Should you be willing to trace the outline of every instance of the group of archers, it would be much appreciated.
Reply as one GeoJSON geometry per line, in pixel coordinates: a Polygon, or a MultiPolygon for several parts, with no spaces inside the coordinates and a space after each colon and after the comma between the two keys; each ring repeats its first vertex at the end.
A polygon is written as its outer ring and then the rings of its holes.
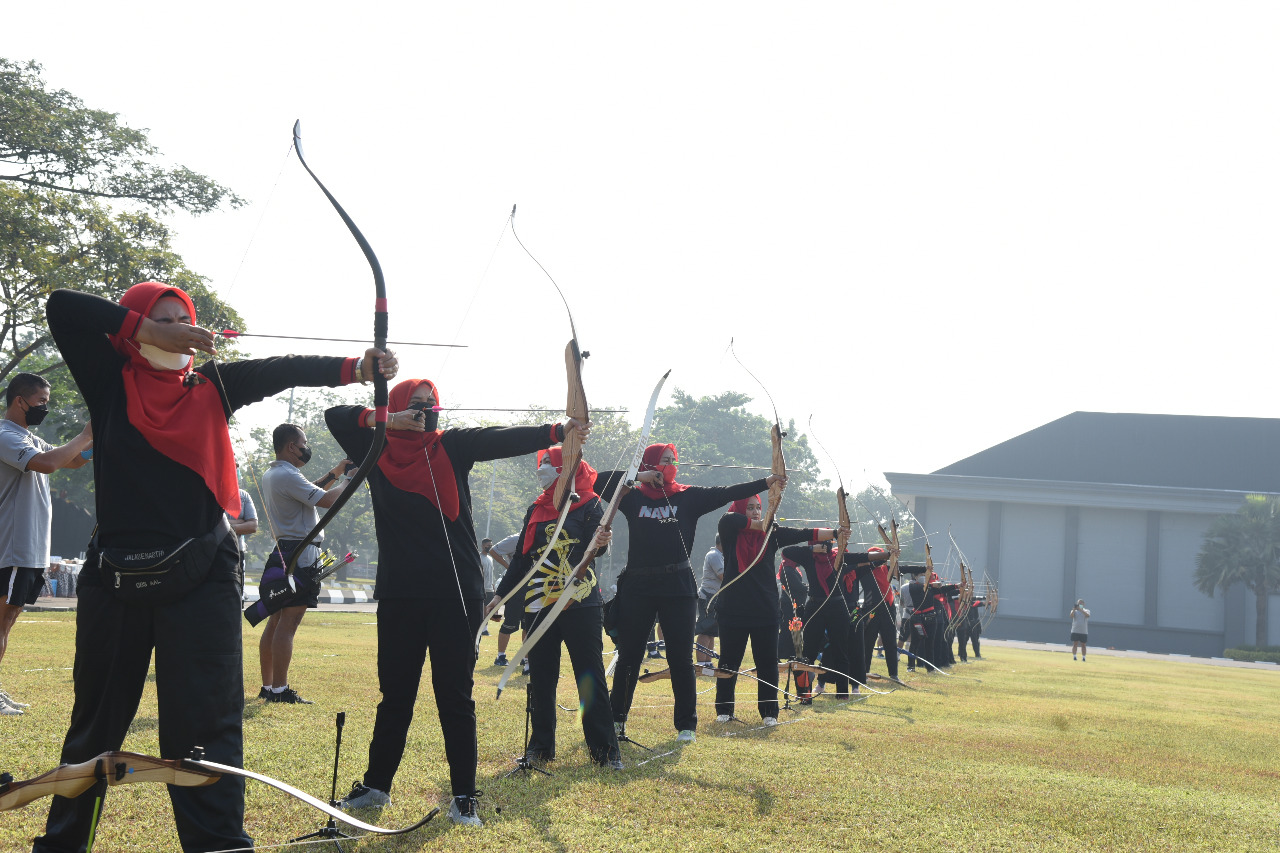
{"type": "MultiPolygon", "coordinates": [[[[678,483],[676,447],[650,444],[633,479],[577,462],[566,516],[553,499],[566,435],[585,440],[591,425],[572,418],[539,426],[438,429],[439,390],[427,379],[402,379],[390,389],[385,446],[368,476],[379,551],[376,585],[379,702],[365,772],[342,803],[346,809],[387,805],[402,758],[427,655],[452,788],[449,815],[455,823],[479,827],[473,637],[507,603],[502,632],[535,631],[563,591],[569,598],[539,643],[528,650],[532,723],[526,758],[539,762],[555,758],[556,691],[562,644],[568,650],[579,693],[583,731],[591,759],[603,768],[624,769],[619,747],[655,621],[665,641],[678,741],[693,742],[698,725],[696,677],[716,675],[716,722],[733,721],[736,675],[754,677],[763,724],[777,724],[780,672],[795,676],[798,701],[812,702],[819,674],[837,697],[847,697],[866,681],[872,647],[880,637],[890,678],[897,679],[899,615],[884,548],[836,555],[837,529],[764,527],[761,492],[785,485],[785,473],[724,488],[678,483]],[[498,584],[486,583],[473,525],[468,477],[476,462],[534,454],[542,490],[506,547],[492,549],[509,568],[498,584]],[[587,552],[609,545],[603,505],[615,497],[629,527],[629,551],[608,609],[591,566],[583,584],[566,583],[587,552]],[[696,579],[688,551],[700,518],[716,512],[717,545],[696,579]],[[606,608],[618,656],[611,690],[606,686],[603,640],[606,608]],[[800,661],[790,671],[764,672],[781,658],[800,661]],[[756,674],[739,671],[750,642],[756,674]]],[[[86,293],[59,289],[46,301],[47,326],[91,414],[83,434],[57,449],[28,433],[48,407],[48,383],[22,373],[7,389],[6,444],[23,445],[20,478],[84,463],[91,450],[98,524],[79,578],[72,715],[60,758],[69,765],[121,747],[140,702],[154,651],[161,755],[181,759],[199,745],[208,761],[243,767],[243,714],[241,494],[227,422],[238,409],[296,386],[333,387],[398,376],[396,355],[373,348],[354,358],[294,355],[194,366],[197,353],[216,355],[214,334],[198,325],[192,300],[179,288],[151,282],[133,285],[117,303],[86,293]],[[139,573],[150,566],[163,581],[134,582],[139,573]]],[[[305,433],[287,425],[275,431],[276,458],[266,491],[277,567],[288,561],[317,516],[344,488],[341,465],[317,483],[307,482],[298,470],[311,456],[305,433]]],[[[252,848],[244,827],[244,778],[226,775],[210,786],[169,788],[178,834],[186,851],[252,848]]],[[[951,644],[943,641],[955,585],[930,585],[921,578],[907,588],[920,597],[902,632],[910,635],[910,666],[943,667],[951,644]]],[[[83,850],[94,820],[92,796],[54,797],[36,852],[83,850]]],[[[375,441],[375,411],[361,406],[338,406],[327,411],[326,424],[349,459],[364,459],[375,441]]],[[[287,669],[289,646],[263,638],[263,698],[286,703],[300,699],[277,674],[287,669]]],[[[47,537],[44,556],[10,557],[8,610],[28,595],[19,566],[48,564],[47,537]]],[[[267,630],[292,634],[276,617],[308,602],[309,554],[297,554],[298,595],[272,617],[267,630]]]]}

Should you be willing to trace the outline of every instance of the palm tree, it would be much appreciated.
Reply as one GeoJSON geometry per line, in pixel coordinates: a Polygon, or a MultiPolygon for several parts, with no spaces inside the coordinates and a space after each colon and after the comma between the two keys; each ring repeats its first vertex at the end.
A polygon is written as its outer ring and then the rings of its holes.
{"type": "Polygon", "coordinates": [[[1225,590],[1235,583],[1243,583],[1255,596],[1257,617],[1255,644],[1260,647],[1267,645],[1268,633],[1267,607],[1269,595],[1280,592],[1280,498],[1251,494],[1235,514],[1219,516],[1212,521],[1206,531],[1203,548],[1197,556],[1194,582],[1200,591],[1212,597],[1217,589],[1225,590]]]}

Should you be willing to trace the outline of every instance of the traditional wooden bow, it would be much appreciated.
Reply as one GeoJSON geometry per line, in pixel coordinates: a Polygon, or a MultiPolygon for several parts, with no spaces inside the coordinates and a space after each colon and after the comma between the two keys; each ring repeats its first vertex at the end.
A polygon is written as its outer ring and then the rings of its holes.
{"type": "Polygon", "coordinates": [[[568,579],[557,600],[512,658],[503,672],[498,684],[496,698],[500,698],[507,682],[518,664],[526,658],[532,649],[574,597],[575,592],[584,581],[590,565],[603,546],[599,545],[600,532],[610,530],[621,500],[632,488],[648,442],[656,411],[656,406],[664,384],[669,375],[669,369],[653,389],[632,461],[623,478],[615,490],[597,529],[595,537],[568,579]]]}

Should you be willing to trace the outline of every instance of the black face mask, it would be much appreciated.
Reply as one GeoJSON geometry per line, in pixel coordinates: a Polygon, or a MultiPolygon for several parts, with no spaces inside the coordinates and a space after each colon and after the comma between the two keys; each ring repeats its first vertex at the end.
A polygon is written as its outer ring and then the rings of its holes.
{"type": "Polygon", "coordinates": [[[299,447],[299,457],[301,465],[306,465],[312,459],[312,449],[308,446],[299,447]]]}
{"type": "Polygon", "coordinates": [[[430,432],[435,431],[438,427],[439,417],[439,413],[433,410],[433,404],[429,402],[419,401],[409,404],[409,409],[422,413],[416,417],[424,424],[426,431],[430,432]]]}
{"type": "Polygon", "coordinates": [[[49,413],[49,409],[47,403],[36,406],[29,405],[26,414],[26,422],[28,426],[37,426],[44,420],[49,413]]]}

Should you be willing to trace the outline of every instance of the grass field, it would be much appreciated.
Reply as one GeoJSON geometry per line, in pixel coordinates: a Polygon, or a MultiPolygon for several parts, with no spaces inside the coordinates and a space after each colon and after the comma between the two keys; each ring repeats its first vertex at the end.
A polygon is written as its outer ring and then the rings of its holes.
{"type": "MultiPolygon", "coordinates": [[[[844,703],[823,696],[775,729],[757,729],[753,682],[739,684],[739,711],[746,723],[715,724],[710,691],[700,696],[698,741],[679,749],[674,739],[669,681],[639,685],[628,733],[666,755],[654,758],[624,743],[625,772],[597,771],[588,760],[575,712],[562,712],[554,777],[500,779],[523,744],[524,678],[520,678],[495,703],[494,637],[486,638],[477,679],[483,830],[457,829],[441,818],[409,836],[348,843],[345,849],[368,851],[787,850],[1276,850],[1280,843],[1280,673],[1100,656],[1082,665],[1064,654],[986,647],[986,660],[956,667],[956,677],[916,676],[911,690],[844,703]]],[[[300,631],[292,681],[315,706],[246,705],[246,766],[327,799],[332,768],[335,713],[346,711],[340,790],[362,775],[376,704],[374,615],[309,613],[300,631]]],[[[6,690],[33,706],[24,717],[0,718],[0,768],[23,780],[55,767],[71,706],[74,614],[25,614],[15,628],[1,674],[6,690]]],[[[389,809],[360,816],[384,826],[407,826],[447,800],[447,772],[429,684],[426,678],[389,809]]],[[[178,847],[164,787],[138,784],[110,790],[95,850],[172,850],[178,847]]],[[[248,783],[246,828],[263,849],[320,827],[324,816],[267,787],[248,783]]],[[[0,815],[0,851],[25,850],[43,826],[48,800],[0,815]]],[[[149,686],[124,749],[157,755],[155,692],[149,686]]],[[[246,629],[246,686],[257,691],[256,629],[246,629]]],[[[577,707],[570,675],[561,681],[560,702],[577,707]]]]}

